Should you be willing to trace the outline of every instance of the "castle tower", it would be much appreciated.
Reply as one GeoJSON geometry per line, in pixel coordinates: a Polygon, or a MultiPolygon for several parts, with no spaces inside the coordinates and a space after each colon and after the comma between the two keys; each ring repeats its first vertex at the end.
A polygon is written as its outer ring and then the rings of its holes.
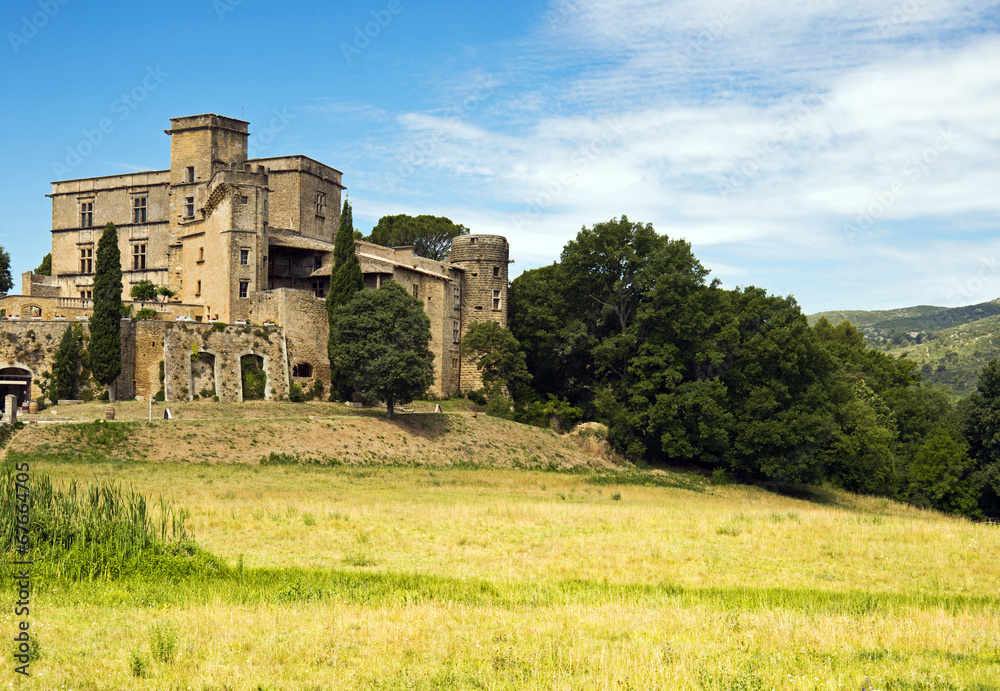
{"type": "Polygon", "coordinates": [[[248,122],[211,114],[204,114],[171,119],[171,128],[165,131],[171,138],[171,162],[169,174],[170,195],[169,212],[168,285],[173,289],[183,294],[182,277],[184,239],[198,232],[203,219],[202,212],[209,200],[209,184],[217,171],[245,164],[247,157],[248,122]]]}
{"type": "MultiPolygon", "coordinates": [[[[458,236],[453,239],[449,261],[455,267],[463,270],[461,290],[461,312],[462,316],[461,333],[463,338],[470,324],[481,321],[494,321],[506,329],[507,323],[507,305],[509,246],[505,237],[494,235],[475,235],[458,236]]],[[[459,388],[463,391],[481,388],[482,384],[478,371],[469,359],[462,359],[459,388]]]]}

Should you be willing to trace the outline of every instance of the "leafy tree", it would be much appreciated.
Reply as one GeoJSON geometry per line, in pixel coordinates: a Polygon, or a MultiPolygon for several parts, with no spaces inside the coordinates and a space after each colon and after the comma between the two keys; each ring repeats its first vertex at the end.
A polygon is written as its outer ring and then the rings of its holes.
{"type": "Polygon", "coordinates": [[[335,366],[333,354],[335,346],[333,323],[335,310],[339,307],[347,304],[356,293],[364,289],[364,280],[355,248],[352,210],[349,201],[345,199],[335,240],[333,266],[331,272],[330,289],[325,299],[325,303],[330,327],[327,352],[331,363],[331,401],[337,392],[342,399],[349,398],[353,392],[347,382],[348,378],[335,366]]]}
{"type": "Polygon", "coordinates": [[[122,274],[117,234],[117,230],[113,223],[108,222],[98,243],[93,292],[94,308],[90,323],[90,366],[94,377],[99,383],[108,387],[109,402],[115,403],[114,383],[122,370],[120,325],[122,310],[122,274]]]}
{"type": "Polygon", "coordinates": [[[0,293],[6,293],[13,287],[14,283],[11,275],[10,262],[10,254],[2,247],[0,247],[0,293]]]}
{"type": "Polygon", "coordinates": [[[176,297],[177,292],[173,290],[166,286],[160,286],[156,288],[156,295],[163,298],[164,303],[169,299],[176,297]]]}
{"type": "Polygon", "coordinates": [[[132,298],[141,302],[146,302],[154,300],[157,294],[157,287],[150,279],[143,279],[131,287],[130,294],[132,298]]]}
{"type": "Polygon", "coordinates": [[[393,420],[395,404],[408,402],[423,394],[434,379],[433,355],[428,346],[431,337],[430,322],[419,300],[407,294],[403,288],[393,281],[388,281],[375,291],[360,291],[346,304],[335,309],[331,323],[331,366],[344,374],[346,382],[356,390],[386,401],[388,418],[393,420]]]}
{"type": "Polygon", "coordinates": [[[466,226],[455,224],[449,218],[426,215],[414,216],[404,215],[383,216],[366,239],[376,244],[395,247],[412,245],[416,255],[435,260],[442,260],[448,255],[453,238],[470,233],[466,226]]]}
{"type": "Polygon", "coordinates": [[[980,510],[987,516],[1000,518],[1000,360],[994,359],[985,367],[980,376],[976,391],[963,402],[962,412],[965,437],[969,444],[969,453],[973,460],[973,466],[969,478],[972,490],[977,497],[980,510]]]}
{"type": "Polygon", "coordinates": [[[531,378],[525,363],[525,354],[520,350],[520,345],[510,332],[494,321],[472,322],[462,340],[461,353],[463,357],[474,356],[485,389],[496,392],[503,386],[513,393],[518,386],[529,382],[531,378]]]}
{"type": "Polygon", "coordinates": [[[75,398],[75,393],[79,377],[82,330],[79,325],[68,325],[64,332],[56,351],[54,358],[52,381],[50,385],[50,397],[55,400],[75,398]]]}
{"type": "Polygon", "coordinates": [[[51,275],[52,254],[50,252],[45,255],[39,266],[34,269],[33,273],[37,275],[43,275],[47,276],[51,275]]]}
{"type": "Polygon", "coordinates": [[[980,514],[973,488],[968,481],[968,470],[971,463],[964,440],[957,440],[943,428],[937,428],[916,454],[908,469],[908,485],[906,489],[906,498],[910,503],[946,512],[975,516],[980,514]]]}

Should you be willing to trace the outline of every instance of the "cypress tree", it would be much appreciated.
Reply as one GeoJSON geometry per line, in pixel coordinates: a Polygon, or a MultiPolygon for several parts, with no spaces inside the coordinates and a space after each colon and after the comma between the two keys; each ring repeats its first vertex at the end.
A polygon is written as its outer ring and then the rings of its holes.
{"type": "Polygon", "coordinates": [[[56,401],[63,399],[73,399],[78,379],[78,374],[80,345],[76,331],[72,325],[68,325],[61,339],[54,358],[52,382],[50,392],[52,399],[56,401]]]}
{"type": "Polygon", "coordinates": [[[325,302],[330,328],[330,337],[328,341],[328,354],[331,364],[331,401],[337,392],[343,398],[347,398],[354,392],[345,384],[346,378],[340,375],[333,364],[334,334],[333,322],[335,308],[345,304],[358,292],[364,289],[364,282],[359,261],[356,254],[352,213],[349,201],[345,199],[334,244],[334,258],[330,281],[330,289],[326,297],[325,302]]]}
{"type": "Polygon", "coordinates": [[[122,371],[122,360],[120,326],[122,306],[122,273],[116,226],[108,222],[98,243],[93,294],[94,306],[93,315],[90,320],[90,366],[95,379],[108,388],[110,402],[115,402],[115,381],[122,371]]]}

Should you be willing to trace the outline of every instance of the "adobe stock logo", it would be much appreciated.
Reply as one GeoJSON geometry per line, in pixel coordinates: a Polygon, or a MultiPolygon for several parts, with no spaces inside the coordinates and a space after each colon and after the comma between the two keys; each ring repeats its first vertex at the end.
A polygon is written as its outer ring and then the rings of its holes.
{"type": "Polygon", "coordinates": [[[371,44],[372,40],[379,36],[385,28],[389,26],[395,16],[402,12],[403,8],[400,0],[390,0],[384,9],[370,12],[372,20],[362,25],[355,25],[353,43],[341,42],[339,47],[348,65],[353,67],[353,58],[358,55],[371,44]]]}
{"type": "Polygon", "coordinates": [[[25,45],[39,33],[59,12],[62,6],[68,4],[70,0],[39,0],[38,5],[39,10],[33,13],[30,17],[26,16],[22,17],[22,24],[19,33],[8,32],[7,37],[15,54],[19,52],[21,46],[25,45]]]}

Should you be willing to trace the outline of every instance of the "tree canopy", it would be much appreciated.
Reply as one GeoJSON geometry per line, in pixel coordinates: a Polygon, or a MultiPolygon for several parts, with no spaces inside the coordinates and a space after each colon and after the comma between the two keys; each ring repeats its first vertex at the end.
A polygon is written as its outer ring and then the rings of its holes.
{"type": "Polygon", "coordinates": [[[413,245],[415,255],[435,260],[443,260],[450,251],[451,243],[454,238],[471,232],[465,226],[453,223],[449,218],[427,215],[414,216],[404,215],[383,216],[366,239],[376,244],[393,247],[413,245]]]}
{"type": "Polygon", "coordinates": [[[0,246],[0,292],[5,293],[11,290],[14,284],[11,273],[10,263],[11,261],[10,256],[6,249],[0,246]]]}
{"type": "Polygon", "coordinates": [[[99,383],[108,387],[110,401],[115,402],[114,382],[122,370],[120,322],[122,313],[122,274],[117,234],[117,230],[113,223],[107,223],[98,243],[93,291],[94,308],[90,323],[90,366],[94,377],[99,383]]]}
{"type": "Polygon", "coordinates": [[[984,371],[979,391],[956,410],[946,391],[922,383],[914,362],[869,348],[862,333],[847,322],[835,325],[824,319],[811,329],[795,300],[752,286],[724,290],[692,254],[690,245],[623,217],[583,228],[552,265],[526,271],[511,283],[509,298],[510,337],[522,348],[534,400],[578,408],[583,417],[608,424],[610,444],[627,458],[648,463],[691,464],[724,471],[744,481],[790,483],[826,481],[852,491],[896,498],[926,507],[970,515],[1000,515],[1000,366],[996,362],[984,371]]]}
{"type": "Polygon", "coordinates": [[[429,348],[431,335],[430,322],[419,300],[407,294],[401,286],[393,281],[387,281],[376,291],[359,291],[350,301],[334,310],[331,326],[330,362],[353,389],[386,402],[388,419],[393,419],[395,404],[408,402],[423,394],[434,379],[433,355],[429,348]]]}
{"type": "Polygon", "coordinates": [[[39,266],[34,269],[33,273],[37,275],[44,275],[48,276],[51,275],[52,254],[50,252],[45,255],[39,266]]]}
{"type": "Polygon", "coordinates": [[[461,342],[461,356],[466,357],[473,356],[485,388],[495,393],[500,387],[507,387],[512,394],[516,388],[529,382],[531,378],[525,363],[525,355],[513,335],[494,321],[483,321],[470,324],[461,342]]]}

